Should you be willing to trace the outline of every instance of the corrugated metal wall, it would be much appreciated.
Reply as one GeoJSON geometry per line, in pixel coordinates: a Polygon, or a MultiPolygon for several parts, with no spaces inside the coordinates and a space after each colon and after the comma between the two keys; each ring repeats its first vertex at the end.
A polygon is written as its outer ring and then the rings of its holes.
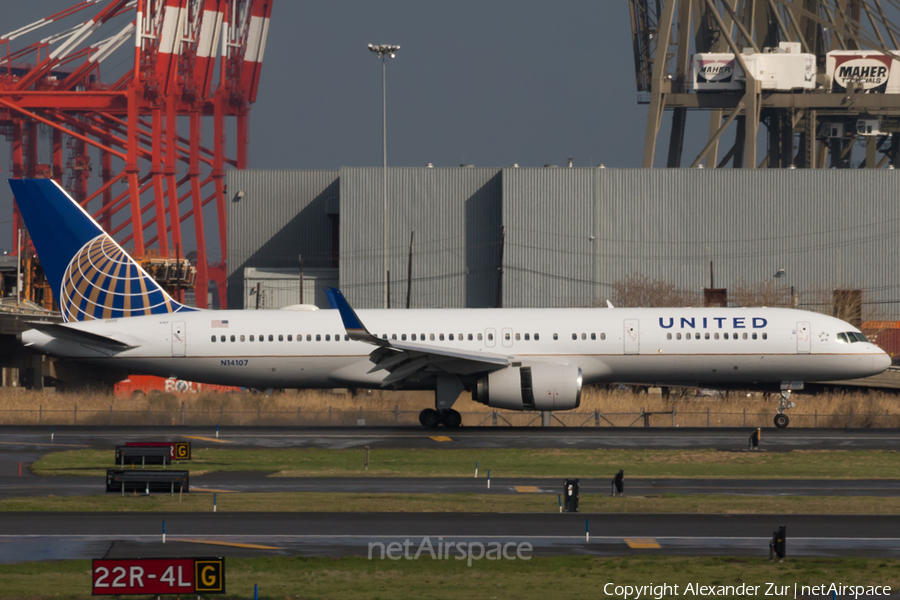
{"type": "MultiPolygon", "coordinates": [[[[616,285],[635,275],[670,283],[699,301],[702,288],[709,286],[709,261],[715,262],[715,286],[727,288],[733,301],[739,288],[768,289],[784,297],[793,285],[803,307],[829,312],[832,289],[863,289],[867,317],[900,317],[900,266],[895,256],[900,230],[900,170],[664,170],[574,169],[390,168],[388,175],[388,245],[392,306],[405,307],[409,235],[414,230],[412,307],[496,306],[501,235],[504,226],[502,300],[504,306],[589,306],[617,300],[616,285]],[[772,278],[782,268],[784,277],[772,278]]],[[[243,305],[242,273],[245,267],[297,267],[297,255],[303,253],[306,269],[332,266],[332,215],[340,212],[340,286],[356,307],[382,306],[382,168],[346,168],[339,171],[231,171],[228,175],[229,196],[245,191],[241,202],[229,201],[229,304],[243,305]]]]}
{"type": "Polygon", "coordinates": [[[227,172],[228,250],[228,307],[242,307],[244,302],[243,275],[246,267],[299,268],[299,255],[303,256],[304,268],[327,268],[335,266],[332,250],[333,234],[332,223],[338,213],[339,203],[338,170],[231,170],[227,172]],[[245,194],[239,201],[236,196],[241,190],[245,194]]]}
{"type": "Polygon", "coordinates": [[[502,172],[504,193],[503,220],[508,238],[504,256],[504,306],[560,306],[601,304],[614,296],[613,285],[635,274],[666,281],[688,291],[709,286],[709,260],[715,262],[716,288],[760,287],[767,282],[773,289],[795,287],[804,305],[826,311],[832,289],[862,289],[869,314],[896,314],[900,297],[900,270],[895,251],[900,233],[900,171],[888,170],[714,170],[506,169],[502,172]],[[775,272],[784,268],[785,276],[773,281],[775,272]]]}
{"type": "MultiPolygon", "coordinates": [[[[391,276],[391,306],[402,307],[406,304],[408,261],[410,234],[414,231],[411,307],[483,307],[495,305],[497,296],[497,270],[499,255],[501,191],[499,169],[389,168],[388,173],[388,259],[391,276]]],[[[383,307],[383,170],[379,168],[344,168],[340,174],[340,282],[341,288],[354,306],[363,307],[383,307]]]]}

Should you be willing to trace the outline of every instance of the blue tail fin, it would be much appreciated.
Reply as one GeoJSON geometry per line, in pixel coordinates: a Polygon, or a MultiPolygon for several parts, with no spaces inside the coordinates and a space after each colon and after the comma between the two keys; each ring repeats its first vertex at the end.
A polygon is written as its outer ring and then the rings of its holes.
{"type": "Polygon", "coordinates": [[[11,180],[10,184],[18,206],[65,321],[82,321],[106,318],[116,318],[197,310],[178,303],[131,258],[58,183],[51,179],[11,180]]]}

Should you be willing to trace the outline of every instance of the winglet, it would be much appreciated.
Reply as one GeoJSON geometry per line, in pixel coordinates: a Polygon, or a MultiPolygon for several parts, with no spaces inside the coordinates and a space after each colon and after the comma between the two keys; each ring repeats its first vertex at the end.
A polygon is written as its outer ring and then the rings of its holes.
{"type": "Polygon", "coordinates": [[[350,338],[354,340],[367,342],[379,345],[384,345],[383,341],[372,335],[365,327],[354,310],[347,301],[340,290],[335,288],[328,288],[326,292],[330,305],[339,311],[343,324],[350,338]]]}

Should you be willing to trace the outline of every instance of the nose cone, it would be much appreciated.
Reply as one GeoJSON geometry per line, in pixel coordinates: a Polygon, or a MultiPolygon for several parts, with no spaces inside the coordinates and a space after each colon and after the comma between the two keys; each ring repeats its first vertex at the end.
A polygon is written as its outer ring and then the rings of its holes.
{"type": "Polygon", "coordinates": [[[886,353],[882,351],[880,355],[873,356],[873,369],[875,372],[875,374],[881,373],[890,367],[892,363],[890,356],[886,353]]]}

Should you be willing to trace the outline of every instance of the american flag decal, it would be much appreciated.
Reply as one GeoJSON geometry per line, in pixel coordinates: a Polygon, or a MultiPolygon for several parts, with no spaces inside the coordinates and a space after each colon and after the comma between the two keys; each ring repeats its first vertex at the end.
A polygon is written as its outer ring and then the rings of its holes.
{"type": "Polygon", "coordinates": [[[227,328],[229,323],[228,320],[213,320],[211,323],[212,328],[227,328]]]}

